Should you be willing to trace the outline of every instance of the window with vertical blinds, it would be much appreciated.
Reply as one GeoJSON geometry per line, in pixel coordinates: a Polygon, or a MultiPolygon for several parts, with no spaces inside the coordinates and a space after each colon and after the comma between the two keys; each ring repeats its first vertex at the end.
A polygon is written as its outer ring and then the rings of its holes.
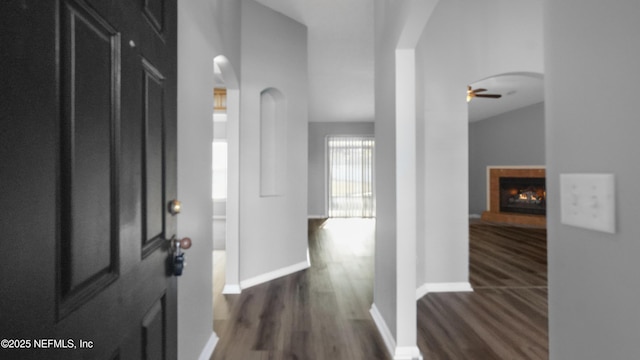
{"type": "Polygon", "coordinates": [[[336,136],[327,138],[328,180],[328,217],[357,217],[370,218],[375,216],[374,171],[374,139],[370,137],[357,137],[336,136]]]}

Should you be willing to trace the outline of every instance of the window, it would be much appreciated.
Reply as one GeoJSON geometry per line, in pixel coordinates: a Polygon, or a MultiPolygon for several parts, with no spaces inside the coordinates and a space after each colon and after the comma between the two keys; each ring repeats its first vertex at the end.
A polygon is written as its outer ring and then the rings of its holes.
{"type": "Polygon", "coordinates": [[[333,136],[327,138],[328,180],[328,217],[375,217],[374,172],[373,168],[374,150],[374,139],[370,137],[355,137],[333,136]]]}
{"type": "Polygon", "coordinates": [[[212,170],[212,196],[213,200],[226,200],[227,196],[227,144],[226,140],[215,140],[212,144],[212,157],[213,161],[212,170]]]}

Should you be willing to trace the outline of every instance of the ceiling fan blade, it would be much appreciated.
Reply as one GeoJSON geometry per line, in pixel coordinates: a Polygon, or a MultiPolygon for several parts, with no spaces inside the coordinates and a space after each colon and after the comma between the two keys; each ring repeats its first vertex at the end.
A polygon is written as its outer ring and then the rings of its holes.
{"type": "Polygon", "coordinates": [[[472,92],[476,93],[481,92],[487,91],[487,89],[481,88],[477,89],[472,90],[472,92]]]}
{"type": "Polygon", "coordinates": [[[495,94],[478,94],[474,96],[476,97],[491,98],[501,98],[502,96],[503,95],[495,94]]]}

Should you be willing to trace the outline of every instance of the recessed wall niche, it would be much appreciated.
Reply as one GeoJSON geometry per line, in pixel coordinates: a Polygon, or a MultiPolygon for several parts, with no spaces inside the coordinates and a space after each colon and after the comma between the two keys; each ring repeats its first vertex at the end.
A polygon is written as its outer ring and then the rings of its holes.
{"type": "Polygon", "coordinates": [[[286,155],[286,107],[284,94],[275,88],[266,88],[260,94],[260,196],[280,196],[284,195],[284,190],[283,183],[287,176],[286,155]]]}

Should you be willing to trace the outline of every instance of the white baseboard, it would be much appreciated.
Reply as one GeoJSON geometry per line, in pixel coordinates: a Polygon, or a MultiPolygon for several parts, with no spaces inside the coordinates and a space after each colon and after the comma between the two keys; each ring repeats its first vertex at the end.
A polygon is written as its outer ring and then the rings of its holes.
{"type": "Polygon", "coordinates": [[[328,217],[329,216],[323,215],[308,215],[308,219],[327,219],[328,217]]]}
{"type": "Polygon", "coordinates": [[[396,360],[423,360],[423,357],[418,347],[416,346],[410,346],[408,347],[396,347],[395,352],[393,359],[396,360]]]}
{"type": "Polygon", "coordinates": [[[472,219],[481,219],[481,215],[479,214],[475,214],[471,213],[473,214],[469,214],[469,218],[472,219]]]}
{"type": "Polygon", "coordinates": [[[222,294],[241,294],[241,288],[239,284],[225,284],[225,285],[222,291],[222,294]]]}
{"type": "Polygon", "coordinates": [[[459,282],[455,283],[426,283],[420,286],[416,291],[416,300],[421,298],[429,293],[442,292],[473,292],[473,288],[469,282],[459,282]]]}
{"type": "Polygon", "coordinates": [[[285,276],[311,267],[308,258],[307,260],[299,263],[260,275],[249,279],[241,280],[240,285],[241,288],[244,289],[260,284],[273,280],[280,277],[285,276]]]}
{"type": "Polygon", "coordinates": [[[201,360],[209,360],[211,357],[215,349],[217,343],[219,339],[216,333],[212,332],[209,339],[206,344],[201,353],[198,359],[201,360]]]}
{"type": "Polygon", "coordinates": [[[387,325],[386,322],[380,313],[374,302],[371,307],[370,313],[379,332],[387,348],[388,354],[391,355],[395,354],[396,344],[395,339],[387,325]]]}

